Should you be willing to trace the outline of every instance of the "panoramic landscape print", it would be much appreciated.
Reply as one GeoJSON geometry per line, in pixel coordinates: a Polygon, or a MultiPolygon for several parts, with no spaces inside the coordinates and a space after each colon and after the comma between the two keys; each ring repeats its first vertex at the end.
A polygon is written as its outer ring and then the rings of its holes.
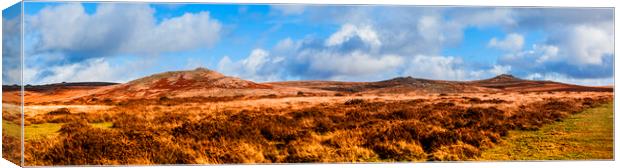
{"type": "Polygon", "coordinates": [[[360,5],[356,6],[334,5],[168,4],[132,3],[24,2],[23,23],[18,5],[3,11],[3,57],[2,90],[3,158],[18,164],[29,166],[74,165],[235,164],[296,163],[369,163],[465,161],[564,160],[613,160],[613,78],[614,40],[613,8],[523,8],[360,5]],[[23,43],[23,63],[20,67],[20,47],[23,43]],[[23,40],[17,35],[23,25],[23,40]],[[25,148],[21,155],[21,137],[25,148]],[[23,123],[20,111],[23,102],[23,123]]]}

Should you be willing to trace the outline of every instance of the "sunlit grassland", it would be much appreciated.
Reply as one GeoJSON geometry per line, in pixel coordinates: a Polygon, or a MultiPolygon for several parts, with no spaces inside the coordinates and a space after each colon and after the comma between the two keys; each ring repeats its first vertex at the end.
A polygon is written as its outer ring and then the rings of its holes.
{"type": "Polygon", "coordinates": [[[539,131],[510,131],[508,136],[503,142],[488,150],[484,151],[480,159],[483,160],[596,160],[613,159],[613,104],[609,103],[595,108],[588,109],[578,114],[576,114],[562,121],[542,127],[539,131]]]}
{"type": "Polygon", "coordinates": [[[112,122],[103,122],[99,123],[90,123],[91,126],[97,128],[101,128],[103,129],[110,128],[114,125],[113,124],[112,122]]]}
{"type": "MultiPolygon", "coordinates": [[[[33,124],[23,127],[25,128],[24,133],[24,139],[29,140],[51,136],[56,136],[64,123],[44,123],[40,124],[33,124]]],[[[20,126],[9,121],[3,120],[3,131],[5,135],[16,137],[20,137],[20,126]]],[[[112,122],[102,122],[100,123],[91,123],[91,127],[92,126],[96,128],[101,128],[103,129],[112,127],[112,122]]]]}
{"type": "Polygon", "coordinates": [[[9,121],[5,120],[3,120],[2,123],[2,129],[3,135],[5,135],[15,137],[20,137],[20,126],[9,121]]]}
{"type": "MultiPolygon", "coordinates": [[[[269,104],[250,106],[246,104],[230,105],[236,108],[210,108],[213,104],[170,104],[169,100],[149,102],[139,101],[118,105],[105,111],[72,111],[68,109],[59,109],[25,118],[27,125],[61,123],[59,131],[49,131],[46,137],[26,140],[24,158],[29,165],[86,165],[167,164],[281,163],[348,162],[405,162],[428,161],[469,161],[483,159],[482,152],[504,145],[521,130],[547,130],[547,126],[570,121],[573,117],[588,113],[586,109],[600,107],[611,100],[611,96],[591,96],[585,97],[568,97],[560,96],[529,101],[518,99],[503,99],[486,97],[446,96],[436,99],[411,99],[395,100],[348,98],[332,103],[316,103],[294,108],[269,104]]],[[[541,147],[539,143],[533,146],[541,147]]]]}

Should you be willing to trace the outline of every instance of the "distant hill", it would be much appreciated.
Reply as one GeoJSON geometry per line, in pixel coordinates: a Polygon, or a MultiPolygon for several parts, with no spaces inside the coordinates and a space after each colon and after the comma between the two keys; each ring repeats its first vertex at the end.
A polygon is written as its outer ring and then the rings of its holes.
{"type": "MultiPolygon", "coordinates": [[[[87,95],[91,94],[97,90],[103,88],[116,85],[119,83],[101,82],[64,82],[62,83],[49,84],[41,85],[28,85],[24,86],[25,93],[26,99],[24,99],[26,103],[33,102],[50,102],[55,101],[62,102],[67,101],[87,95]]],[[[17,103],[21,101],[20,93],[21,87],[17,85],[2,85],[3,97],[3,102],[8,102],[17,103]]]]}
{"type": "MultiPolygon", "coordinates": [[[[119,83],[105,82],[62,82],[64,83],[59,83],[40,85],[28,85],[24,86],[24,90],[29,91],[37,91],[41,92],[50,91],[61,89],[85,88],[94,88],[98,87],[114,85],[118,84],[119,83]]],[[[19,85],[3,85],[2,88],[3,91],[18,91],[21,89],[19,85]]]]}
{"type": "MultiPolygon", "coordinates": [[[[178,97],[260,97],[303,96],[327,96],[341,94],[391,94],[414,93],[479,93],[502,92],[531,92],[554,91],[589,91],[612,92],[614,87],[592,87],[561,83],[552,81],[541,81],[520,79],[511,75],[504,74],[488,79],[469,81],[453,81],[424,79],[411,77],[398,77],[387,80],[372,82],[311,81],[291,81],[259,83],[234,77],[226,76],[218,72],[203,68],[198,68],[194,70],[165,72],[141,78],[122,84],[98,82],[64,83],[33,86],[26,86],[27,96],[32,96],[27,101],[41,102],[52,101],[66,101],[79,99],[83,101],[109,99],[114,100],[137,99],[155,99],[165,97],[173,98],[178,97]]],[[[15,86],[2,86],[5,92],[17,95],[19,87],[15,86]]]]}
{"type": "Polygon", "coordinates": [[[508,74],[502,74],[488,79],[469,81],[457,81],[435,80],[416,78],[410,76],[406,77],[398,77],[388,80],[373,82],[349,82],[327,81],[297,81],[271,82],[272,85],[279,85],[293,87],[299,87],[343,92],[358,93],[406,93],[410,92],[425,93],[466,93],[489,92],[521,91],[526,92],[557,91],[598,91],[609,92],[613,91],[613,87],[592,87],[575,85],[549,81],[544,81],[526,80],[518,78],[508,74]]]}
{"type": "Polygon", "coordinates": [[[116,99],[149,98],[172,97],[190,97],[201,96],[205,97],[214,96],[232,96],[250,91],[254,91],[259,92],[264,91],[269,92],[274,87],[264,84],[259,84],[254,82],[227,76],[211,70],[203,68],[196,68],[198,69],[187,71],[174,71],[161,73],[138,79],[122,84],[116,85],[102,89],[91,96],[94,97],[116,99]]]}
{"type": "Polygon", "coordinates": [[[582,86],[551,81],[547,81],[527,80],[517,78],[511,75],[503,74],[489,79],[473,81],[467,83],[478,86],[482,87],[498,89],[502,91],[512,91],[529,92],[552,91],[593,91],[612,92],[614,88],[596,87],[582,86]]]}
{"type": "Polygon", "coordinates": [[[415,78],[410,76],[406,77],[400,77],[388,80],[383,81],[373,82],[372,85],[376,85],[383,86],[382,88],[370,91],[372,93],[398,93],[407,92],[430,93],[454,93],[477,92],[484,92],[493,91],[490,89],[481,87],[467,84],[461,82],[438,80],[431,80],[427,79],[415,78]]]}

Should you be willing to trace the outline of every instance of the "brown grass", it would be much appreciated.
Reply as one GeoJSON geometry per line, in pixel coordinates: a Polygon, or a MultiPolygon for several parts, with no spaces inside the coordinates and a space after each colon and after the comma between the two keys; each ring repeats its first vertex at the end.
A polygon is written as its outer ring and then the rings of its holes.
{"type": "Polygon", "coordinates": [[[523,98],[528,96],[541,97],[541,95],[521,94],[510,94],[503,97],[494,94],[492,98],[476,95],[449,95],[433,98],[401,98],[397,99],[336,97],[336,102],[329,99],[325,102],[306,101],[318,99],[311,97],[301,97],[289,100],[302,100],[296,108],[291,108],[291,101],[253,106],[229,106],[226,101],[195,103],[182,99],[170,98],[151,100],[135,100],[117,105],[112,108],[95,112],[78,112],[52,109],[52,115],[43,113],[25,118],[32,123],[65,123],[59,131],[59,136],[26,141],[26,165],[77,165],[164,164],[277,163],[330,162],[367,162],[468,160],[479,158],[481,151],[498,143],[511,130],[535,130],[546,124],[561,120],[582,110],[612,100],[610,95],[593,96],[588,94],[551,96],[539,99],[523,98]],[[94,128],[87,123],[112,122],[112,129],[94,128]]]}

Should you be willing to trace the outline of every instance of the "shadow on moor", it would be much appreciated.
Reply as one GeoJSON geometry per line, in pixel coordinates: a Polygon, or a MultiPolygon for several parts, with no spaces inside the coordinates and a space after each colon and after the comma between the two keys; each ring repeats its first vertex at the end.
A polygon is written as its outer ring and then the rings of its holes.
{"type": "MultiPolygon", "coordinates": [[[[457,160],[478,160],[482,151],[497,145],[512,130],[536,130],[547,124],[563,120],[572,114],[613,100],[613,88],[580,86],[549,81],[522,80],[507,74],[488,79],[472,81],[443,81],[401,77],[383,81],[371,82],[299,81],[259,83],[226,76],[210,70],[200,68],[195,70],[161,73],[121,84],[107,83],[63,83],[25,87],[25,121],[26,131],[25,154],[25,165],[58,165],[183,164],[262,163],[354,162],[438,161],[457,160]]],[[[19,93],[15,86],[3,86],[5,105],[17,102],[19,93]]],[[[11,145],[19,145],[18,138],[3,134],[3,148],[8,155],[15,154],[11,145]]],[[[7,123],[19,123],[19,113],[3,110],[3,121],[7,123]]]]}

